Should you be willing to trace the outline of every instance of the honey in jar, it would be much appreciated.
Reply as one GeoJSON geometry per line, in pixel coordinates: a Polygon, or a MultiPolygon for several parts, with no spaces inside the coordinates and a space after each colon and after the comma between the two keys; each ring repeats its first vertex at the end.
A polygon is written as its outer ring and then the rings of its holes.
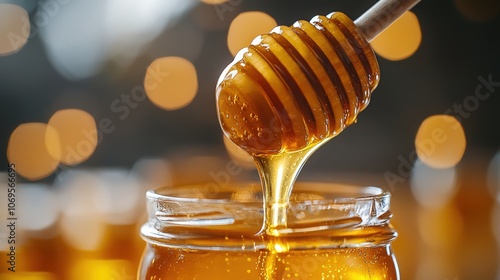
{"type": "Polygon", "coordinates": [[[287,214],[287,228],[281,230],[278,237],[259,234],[263,220],[261,185],[257,184],[240,184],[221,186],[215,193],[212,187],[208,188],[204,185],[179,186],[149,191],[147,195],[149,220],[141,229],[141,233],[147,244],[139,271],[139,280],[180,279],[216,280],[273,279],[399,279],[398,268],[390,244],[397,234],[390,225],[390,194],[378,188],[318,183],[297,183],[291,196],[287,214]]]}

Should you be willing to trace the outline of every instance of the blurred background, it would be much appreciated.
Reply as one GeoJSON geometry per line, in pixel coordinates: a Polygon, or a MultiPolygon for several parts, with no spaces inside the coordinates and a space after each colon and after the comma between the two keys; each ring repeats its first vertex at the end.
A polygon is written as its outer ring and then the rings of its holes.
{"type": "MultiPolygon", "coordinates": [[[[248,156],[223,137],[217,118],[214,89],[220,73],[239,49],[249,44],[256,35],[269,32],[274,25],[290,25],[297,20],[341,10],[354,20],[377,1],[371,0],[346,1],[154,0],[58,0],[26,1],[0,1],[0,155],[4,168],[0,169],[0,223],[1,279],[134,279],[144,243],[138,236],[139,227],[145,220],[144,192],[162,185],[212,181],[226,183],[234,180],[258,180],[248,156]],[[8,162],[15,163],[17,179],[16,273],[8,273],[6,265],[8,246],[7,216],[8,162]],[[227,164],[235,161],[243,168],[228,177],[227,164]]],[[[403,279],[500,279],[500,58],[500,0],[424,0],[371,43],[379,58],[381,81],[367,109],[359,115],[358,122],[328,143],[308,161],[298,180],[336,181],[384,187],[392,192],[393,224],[401,235],[394,243],[403,279]]]]}

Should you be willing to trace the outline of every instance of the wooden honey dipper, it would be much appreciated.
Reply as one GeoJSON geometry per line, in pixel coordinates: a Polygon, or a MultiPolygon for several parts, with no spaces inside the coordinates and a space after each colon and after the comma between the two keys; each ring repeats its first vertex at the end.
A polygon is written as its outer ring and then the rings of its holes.
{"type": "Polygon", "coordinates": [[[342,13],[335,12],[325,16],[316,16],[309,21],[299,20],[291,26],[278,26],[268,34],[261,35],[254,39],[250,46],[241,50],[219,78],[216,97],[219,117],[222,128],[226,135],[240,147],[253,155],[276,154],[282,151],[296,151],[327,138],[331,138],[356,121],[357,115],[369,104],[371,93],[378,85],[380,72],[377,61],[369,42],[405,12],[417,4],[420,0],[381,0],[354,22],[342,13]]]}

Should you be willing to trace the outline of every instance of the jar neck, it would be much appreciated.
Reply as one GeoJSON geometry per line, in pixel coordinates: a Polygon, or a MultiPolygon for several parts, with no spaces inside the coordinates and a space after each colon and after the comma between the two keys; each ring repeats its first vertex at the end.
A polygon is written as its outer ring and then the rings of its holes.
{"type": "Polygon", "coordinates": [[[258,234],[263,222],[263,210],[260,184],[245,184],[222,186],[217,189],[201,185],[165,188],[147,193],[149,220],[141,229],[142,236],[148,243],[163,246],[193,249],[228,250],[259,250],[268,248],[268,244],[277,240],[292,249],[337,248],[386,245],[396,238],[397,234],[390,225],[390,194],[378,188],[315,183],[297,183],[287,212],[288,220],[287,227],[280,230],[279,236],[269,236],[258,234]]]}

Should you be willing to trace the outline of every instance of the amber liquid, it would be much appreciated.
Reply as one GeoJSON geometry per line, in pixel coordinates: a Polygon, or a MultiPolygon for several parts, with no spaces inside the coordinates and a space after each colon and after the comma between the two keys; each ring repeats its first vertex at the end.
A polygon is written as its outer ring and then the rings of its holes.
{"type": "Polygon", "coordinates": [[[165,279],[232,280],[249,280],[264,279],[268,280],[289,279],[309,279],[313,280],[326,279],[341,279],[345,280],[370,279],[398,279],[398,269],[391,250],[386,246],[375,247],[299,250],[292,250],[282,253],[274,253],[266,250],[258,251],[216,251],[190,250],[162,247],[152,245],[144,257],[144,267],[147,267],[140,279],[156,280],[165,279]]]}

